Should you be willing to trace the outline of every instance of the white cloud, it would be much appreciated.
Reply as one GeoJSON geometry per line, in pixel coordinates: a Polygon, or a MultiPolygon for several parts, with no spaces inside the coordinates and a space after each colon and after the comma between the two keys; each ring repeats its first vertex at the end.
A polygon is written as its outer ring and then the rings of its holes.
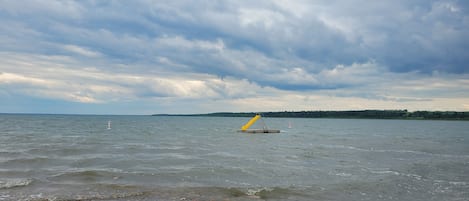
{"type": "Polygon", "coordinates": [[[259,26],[268,30],[272,29],[275,26],[277,26],[284,21],[285,21],[285,17],[281,14],[270,10],[262,9],[240,9],[240,16],[239,14],[240,21],[240,25],[248,29],[259,26]]]}
{"type": "Polygon", "coordinates": [[[14,15],[31,15],[36,16],[37,14],[53,16],[56,15],[60,15],[61,18],[80,18],[82,13],[84,9],[80,3],[73,1],[47,1],[47,2],[32,0],[28,0],[24,1],[6,1],[2,2],[2,6],[0,10],[10,13],[14,15]]]}
{"type": "Polygon", "coordinates": [[[93,51],[86,48],[75,45],[64,45],[63,48],[68,51],[79,54],[80,55],[90,57],[100,57],[101,55],[102,54],[96,51],[93,51]]]}
{"type": "Polygon", "coordinates": [[[222,51],[225,47],[223,40],[219,39],[215,41],[197,40],[189,40],[184,38],[180,36],[174,36],[170,37],[166,36],[167,37],[162,37],[154,39],[156,48],[159,49],[169,48],[171,49],[175,48],[184,51],[195,49],[195,50],[208,51],[214,50],[218,51],[222,51]]]}
{"type": "Polygon", "coordinates": [[[253,83],[250,83],[244,80],[240,80],[229,78],[221,79],[216,76],[204,74],[188,73],[179,73],[163,72],[159,74],[138,74],[120,73],[98,70],[98,68],[81,68],[78,61],[60,58],[38,57],[27,55],[16,55],[14,60],[5,60],[0,64],[0,68],[3,72],[0,76],[0,84],[8,86],[12,91],[47,98],[53,98],[81,102],[89,102],[102,103],[116,101],[124,101],[149,98],[150,99],[156,99],[169,97],[185,99],[218,98],[223,98],[235,96],[237,97],[243,94],[254,94],[250,88],[260,88],[253,83]],[[30,59],[35,57],[35,61],[30,59]],[[66,61],[68,63],[60,63],[66,61]]]}
{"type": "Polygon", "coordinates": [[[340,64],[331,69],[325,69],[321,71],[318,75],[323,83],[328,84],[335,85],[339,84],[350,85],[361,85],[369,83],[375,83],[388,78],[385,78],[393,73],[386,72],[386,69],[372,61],[365,63],[354,63],[348,66],[340,64]]]}

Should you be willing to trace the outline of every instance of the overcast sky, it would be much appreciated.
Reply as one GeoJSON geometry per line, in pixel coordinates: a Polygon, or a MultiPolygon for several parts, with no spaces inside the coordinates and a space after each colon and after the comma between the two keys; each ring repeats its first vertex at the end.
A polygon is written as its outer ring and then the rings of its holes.
{"type": "Polygon", "coordinates": [[[213,1],[53,1],[0,0],[0,113],[150,114],[159,113],[191,113],[265,111],[388,109],[469,111],[469,0],[395,0],[384,1],[353,0],[333,1],[327,0],[213,1]]]}

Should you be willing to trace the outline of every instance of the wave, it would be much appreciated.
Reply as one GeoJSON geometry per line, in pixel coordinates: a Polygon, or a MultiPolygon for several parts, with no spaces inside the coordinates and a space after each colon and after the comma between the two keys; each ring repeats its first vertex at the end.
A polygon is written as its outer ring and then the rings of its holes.
{"type": "Polygon", "coordinates": [[[291,188],[277,187],[253,187],[249,188],[235,187],[188,187],[186,188],[173,188],[165,189],[166,194],[171,196],[165,197],[168,200],[173,200],[175,196],[176,198],[179,196],[185,196],[177,200],[291,200],[292,196],[298,198],[292,200],[309,200],[305,192],[308,190],[302,189],[291,188]],[[179,192],[184,190],[184,193],[179,192]]]}
{"type": "Polygon", "coordinates": [[[463,155],[447,154],[443,154],[426,152],[422,151],[406,150],[371,150],[369,151],[380,152],[386,152],[403,153],[407,153],[419,155],[426,155],[439,157],[450,158],[469,158],[469,155],[463,155]]]}
{"type": "Polygon", "coordinates": [[[368,169],[369,172],[375,174],[381,174],[397,176],[408,177],[415,180],[427,180],[423,178],[423,176],[415,174],[408,173],[404,173],[392,170],[381,170],[383,169],[378,170],[368,169]]]}
{"type": "Polygon", "coordinates": [[[62,168],[69,164],[70,160],[65,159],[61,158],[54,158],[39,156],[29,156],[29,157],[0,160],[0,170],[5,171],[19,171],[24,172],[37,170],[46,171],[52,171],[58,168],[62,168]]]}
{"type": "Polygon", "coordinates": [[[246,195],[252,197],[259,199],[280,199],[284,198],[285,199],[289,197],[306,197],[307,195],[303,193],[300,192],[300,189],[287,188],[277,187],[262,187],[260,188],[253,188],[247,189],[246,195]]]}
{"type": "Polygon", "coordinates": [[[469,182],[457,181],[449,181],[448,183],[452,185],[459,186],[465,186],[469,185],[469,182]]]}
{"type": "Polygon", "coordinates": [[[44,157],[36,157],[34,158],[19,158],[11,159],[4,162],[9,163],[31,163],[44,162],[48,160],[50,160],[50,158],[44,157]]]}
{"type": "Polygon", "coordinates": [[[386,170],[378,170],[376,171],[372,170],[369,172],[376,174],[387,174],[395,175],[397,176],[402,174],[396,171],[386,170]]]}
{"type": "Polygon", "coordinates": [[[469,186],[469,182],[461,181],[454,181],[438,180],[434,180],[435,183],[446,183],[450,185],[457,186],[469,186]]]}
{"type": "Polygon", "coordinates": [[[77,170],[79,171],[60,173],[53,176],[47,177],[48,180],[54,182],[54,183],[65,184],[81,184],[100,183],[105,182],[112,183],[119,180],[122,176],[122,173],[117,172],[110,170],[77,170]]]}
{"type": "Polygon", "coordinates": [[[33,201],[56,200],[73,201],[96,200],[127,200],[131,201],[142,200],[310,200],[302,190],[276,187],[263,187],[246,189],[230,187],[160,187],[149,189],[136,189],[119,186],[117,188],[108,186],[103,189],[99,186],[93,186],[99,188],[97,189],[85,192],[77,192],[66,195],[58,192],[50,194],[42,194],[31,196],[27,199],[33,201]]]}
{"type": "Polygon", "coordinates": [[[3,157],[17,157],[25,155],[24,152],[20,151],[16,151],[4,150],[0,150],[0,156],[3,157]]]}
{"type": "Polygon", "coordinates": [[[407,153],[419,155],[427,155],[439,157],[454,158],[469,158],[469,155],[465,155],[445,154],[433,153],[421,151],[409,150],[405,150],[377,149],[371,148],[369,149],[356,147],[352,146],[342,145],[330,145],[322,144],[318,146],[320,147],[334,149],[346,149],[358,151],[367,152],[388,153],[407,153]]]}
{"type": "Polygon", "coordinates": [[[22,187],[30,185],[33,181],[33,179],[26,178],[28,179],[12,179],[0,180],[0,189],[8,189],[18,187],[22,187]]]}
{"type": "Polygon", "coordinates": [[[66,176],[79,177],[87,177],[91,176],[94,177],[107,176],[120,172],[115,172],[118,170],[116,169],[111,169],[95,170],[77,169],[76,171],[61,173],[55,176],[56,177],[66,176]]]}
{"type": "MultiPolygon", "coordinates": [[[[106,200],[140,200],[139,197],[144,197],[149,193],[145,192],[116,192],[104,194],[103,192],[88,192],[86,193],[81,193],[73,195],[65,195],[57,194],[53,193],[49,195],[47,193],[43,193],[35,194],[24,197],[26,195],[18,196],[19,197],[13,196],[9,196],[6,198],[18,198],[19,200],[40,201],[54,201],[58,200],[65,201],[71,201],[106,200]]],[[[0,200],[2,200],[1,198],[0,196],[0,200]]]]}
{"type": "MultiPolygon", "coordinates": [[[[57,200],[72,201],[76,201],[95,200],[119,200],[123,199],[128,200],[134,199],[138,197],[144,196],[148,193],[144,192],[132,192],[118,193],[120,192],[104,195],[102,195],[102,194],[98,192],[93,195],[87,195],[89,194],[83,195],[75,195],[74,197],[68,198],[50,199],[53,200],[57,200]]],[[[39,199],[42,200],[44,199],[39,199]]]]}
{"type": "Polygon", "coordinates": [[[350,173],[340,172],[338,173],[333,174],[336,176],[345,177],[350,177],[354,175],[350,173]]]}

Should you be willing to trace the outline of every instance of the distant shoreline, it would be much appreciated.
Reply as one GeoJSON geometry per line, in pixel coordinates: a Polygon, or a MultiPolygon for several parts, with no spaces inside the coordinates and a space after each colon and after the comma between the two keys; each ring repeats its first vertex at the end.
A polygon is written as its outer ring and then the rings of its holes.
{"type": "MultiPolygon", "coordinates": [[[[421,120],[469,120],[469,112],[445,111],[418,111],[410,112],[406,110],[352,110],[348,111],[294,111],[272,112],[260,112],[264,117],[293,118],[329,118],[352,119],[398,119],[421,120]]],[[[154,114],[151,116],[196,116],[219,117],[253,117],[257,112],[215,112],[217,113],[197,114],[154,114]]]]}

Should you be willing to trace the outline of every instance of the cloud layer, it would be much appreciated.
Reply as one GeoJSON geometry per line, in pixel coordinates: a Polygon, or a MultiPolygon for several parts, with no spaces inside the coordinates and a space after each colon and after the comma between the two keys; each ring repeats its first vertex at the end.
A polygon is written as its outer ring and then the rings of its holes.
{"type": "Polygon", "coordinates": [[[221,111],[253,111],[372,109],[447,110],[469,110],[469,42],[466,38],[469,34],[469,4],[464,1],[361,1],[276,1],[201,1],[196,4],[189,4],[185,1],[135,1],[131,3],[124,1],[46,1],[4,1],[0,3],[0,33],[0,96],[4,97],[0,112],[43,112],[60,113],[65,110],[57,102],[63,102],[69,113],[95,113],[96,108],[104,108],[97,113],[146,114],[151,113],[199,113],[221,111]],[[20,105],[32,101],[41,102],[41,108],[49,102],[59,106],[43,111],[34,106],[20,105]]]}

